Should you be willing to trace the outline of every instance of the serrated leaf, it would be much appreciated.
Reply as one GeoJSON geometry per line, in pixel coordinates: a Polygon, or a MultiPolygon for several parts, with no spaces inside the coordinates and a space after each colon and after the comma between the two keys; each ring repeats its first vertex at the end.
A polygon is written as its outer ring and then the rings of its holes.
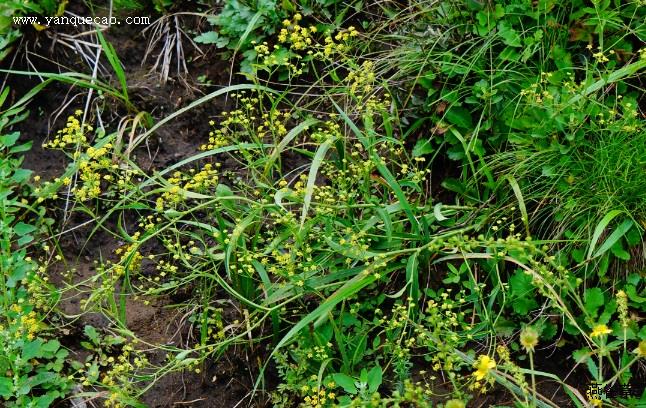
{"type": "Polygon", "coordinates": [[[590,315],[595,316],[597,313],[598,308],[604,304],[604,296],[601,288],[587,288],[584,293],[584,308],[590,315]]]}
{"type": "Polygon", "coordinates": [[[532,277],[524,272],[519,270],[509,279],[509,283],[511,292],[513,310],[519,314],[525,314],[534,309],[539,305],[534,298],[534,291],[535,289],[532,283],[532,277]]]}
{"type": "Polygon", "coordinates": [[[413,153],[413,157],[419,157],[428,154],[432,153],[436,150],[435,149],[432,144],[430,139],[421,139],[416,142],[412,152],[413,153]]]}
{"type": "Polygon", "coordinates": [[[502,42],[506,45],[513,47],[521,47],[522,45],[521,37],[519,35],[506,21],[501,21],[498,25],[498,35],[502,38],[502,42]]]}
{"type": "Polygon", "coordinates": [[[214,31],[210,31],[201,34],[194,38],[194,41],[198,43],[205,44],[216,44],[219,38],[219,35],[214,31]]]}
{"type": "Polygon", "coordinates": [[[42,344],[42,340],[38,339],[26,342],[22,350],[22,356],[23,360],[29,360],[36,357],[40,357],[42,344]]]}
{"type": "Polygon", "coordinates": [[[56,352],[60,347],[60,345],[59,341],[54,339],[55,340],[50,340],[43,344],[41,348],[41,350],[43,357],[48,358],[52,358],[56,352]]]}

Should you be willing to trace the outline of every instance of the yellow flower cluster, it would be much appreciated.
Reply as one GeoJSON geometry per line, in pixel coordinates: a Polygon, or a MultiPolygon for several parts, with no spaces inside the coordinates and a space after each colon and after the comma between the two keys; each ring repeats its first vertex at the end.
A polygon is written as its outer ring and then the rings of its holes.
{"type": "MultiPolygon", "coordinates": [[[[86,152],[87,158],[80,161],[79,166],[79,179],[83,182],[81,186],[76,186],[71,190],[80,201],[85,201],[96,198],[101,194],[101,180],[103,179],[109,182],[115,180],[111,174],[102,174],[101,170],[108,169],[118,170],[118,165],[113,165],[110,159],[107,155],[112,147],[111,143],[106,143],[103,147],[96,149],[91,146],[87,148],[86,152]]],[[[128,171],[125,178],[119,178],[117,183],[125,187],[126,181],[130,181],[131,176],[128,171]]]]}
{"type": "Polygon", "coordinates": [[[290,49],[297,50],[303,50],[314,43],[314,40],[311,35],[317,33],[317,29],[315,26],[303,27],[299,26],[299,22],[303,17],[299,14],[295,14],[292,20],[283,20],[283,27],[280,31],[278,37],[278,43],[287,43],[290,45],[290,49]]]}
{"type": "Polygon", "coordinates": [[[212,337],[216,341],[220,341],[224,340],[226,336],[225,334],[223,320],[222,315],[223,309],[219,308],[214,308],[212,314],[208,318],[208,327],[207,332],[208,336],[212,337]]]}
{"type": "MultiPolygon", "coordinates": [[[[286,68],[290,76],[297,76],[303,73],[307,62],[314,60],[331,61],[332,57],[348,52],[350,48],[348,41],[359,34],[353,26],[334,34],[329,32],[325,34],[323,44],[316,40],[317,27],[313,25],[305,26],[300,23],[303,17],[299,14],[295,14],[291,19],[285,19],[282,24],[283,26],[276,37],[277,43],[272,46],[266,42],[259,44],[252,42],[259,59],[258,67],[267,70],[273,67],[279,67],[286,68]]],[[[336,59],[343,59],[342,55],[336,59]]]]}
{"type": "MultiPolygon", "coordinates": [[[[103,193],[102,184],[109,190],[113,191],[118,190],[126,190],[135,174],[135,170],[120,166],[112,161],[114,147],[112,143],[103,143],[98,147],[91,146],[86,135],[93,130],[93,127],[87,124],[82,125],[79,119],[83,112],[78,109],[73,116],[69,116],[65,128],[59,130],[52,140],[43,144],[43,148],[55,149],[65,151],[73,160],[77,161],[79,170],[78,177],[79,183],[75,183],[71,191],[79,201],[85,201],[97,198],[103,193]]],[[[73,180],[69,177],[53,180],[66,186],[72,184],[73,180]]],[[[35,192],[39,194],[42,190],[38,188],[35,192]]],[[[39,203],[45,198],[41,197],[39,203]]],[[[46,182],[46,186],[50,183],[46,182]]]]}
{"type": "Polygon", "coordinates": [[[140,270],[143,257],[139,251],[139,244],[137,241],[142,234],[138,231],[132,235],[134,242],[122,247],[115,249],[115,254],[120,256],[120,260],[114,267],[114,272],[116,276],[124,276],[127,267],[129,272],[136,272],[140,270]]]}
{"type": "Polygon", "coordinates": [[[529,385],[526,380],[524,374],[522,370],[511,358],[510,352],[508,348],[504,345],[498,345],[496,349],[499,359],[500,365],[504,365],[504,369],[514,377],[515,383],[519,386],[521,390],[526,396],[529,395],[530,389],[529,385]]]}
{"type": "Polygon", "coordinates": [[[490,371],[496,367],[496,361],[487,355],[480,355],[474,364],[475,371],[473,373],[474,378],[475,376],[476,381],[481,381],[490,377],[490,371]]]}
{"type": "Polygon", "coordinates": [[[371,61],[364,61],[361,66],[361,67],[348,73],[346,80],[349,84],[349,90],[351,94],[361,98],[366,94],[373,91],[373,87],[376,77],[374,71],[374,63],[371,61]]]}
{"type": "Polygon", "coordinates": [[[108,357],[108,362],[113,364],[110,370],[103,374],[100,381],[103,386],[107,387],[110,391],[110,395],[104,403],[106,407],[121,408],[127,406],[120,402],[123,391],[120,387],[127,387],[133,383],[133,379],[137,372],[149,365],[148,358],[141,352],[137,350],[130,344],[126,344],[122,349],[121,353],[116,359],[113,357],[108,357]]]}
{"type": "Polygon", "coordinates": [[[375,64],[371,61],[364,61],[360,66],[350,70],[344,81],[347,85],[348,92],[352,97],[356,99],[357,104],[357,108],[361,114],[371,116],[377,112],[383,112],[390,104],[390,95],[386,93],[380,96],[380,90],[376,83],[377,77],[375,71],[375,64]]]}
{"type": "MultiPolygon", "coordinates": [[[[533,103],[541,104],[545,101],[553,101],[555,98],[555,91],[549,88],[550,83],[549,80],[554,75],[550,72],[541,72],[541,77],[538,83],[531,84],[529,88],[521,90],[520,95],[525,97],[528,102],[533,103]]],[[[578,87],[574,81],[564,83],[564,88],[571,93],[573,93],[580,88],[578,87]]]]}
{"type": "Polygon", "coordinates": [[[174,172],[168,179],[169,186],[164,191],[156,200],[156,204],[155,209],[160,212],[164,210],[167,204],[175,205],[186,200],[186,192],[190,191],[202,193],[207,193],[217,186],[219,181],[219,174],[218,169],[222,163],[215,163],[215,167],[212,163],[205,163],[199,171],[191,169],[186,173],[179,171],[174,172]]]}
{"type": "Polygon", "coordinates": [[[619,316],[619,320],[623,328],[626,329],[629,325],[631,320],[629,316],[628,304],[628,300],[626,292],[622,290],[617,292],[616,297],[617,307],[619,316]]]}
{"type": "Polygon", "coordinates": [[[82,126],[79,118],[82,114],[82,111],[76,110],[75,115],[67,117],[67,122],[65,128],[58,130],[54,138],[50,141],[43,144],[43,148],[56,149],[65,149],[71,147],[75,148],[84,144],[87,143],[87,138],[84,134],[93,130],[92,126],[85,124],[82,126]]]}
{"type": "MultiPolygon", "coordinates": [[[[261,112],[263,101],[257,96],[248,96],[246,90],[230,95],[238,101],[239,109],[221,112],[224,119],[219,122],[218,127],[209,133],[208,143],[202,144],[199,149],[203,151],[216,149],[235,143],[241,143],[261,140],[266,136],[280,137],[287,134],[287,122],[291,115],[291,111],[287,110],[282,112],[277,109],[272,109],[268,112],[261,112]]],[[[215,127],[215,121],[210,121],[211,125],[215,127]]]]}
{"type": "Polygon", "coordinates": [[[351,38],[358,36],[358,31],[352,26],[347,29],[339,32],[334,37],[328,36],[324,39],[325,45],[323,51],[323,55],[328,58],[337,53],[341,54],[349,51],[350,47],[346,42],[351,38]]]}
{"type": "Polygon", "coordinates": [[[292,243],[286,243],[284,248],[285,252],[276,249],[272,250],[271,254],[266,256],[257,255],[262,265],[267,265],[267,271],[273,275],[285,278],[292,280],[296,279],[297,284],[310,274],[316,271],[318,268],[317,264],[313,262],[312,254],[313,250],[311,246],[307,244],[297,249],[292,243]]]}
{"type": "MultiPolygon", "coordinates": [[[[597,48],[597,52],[592,54],[593,58],[599,63],[605,63],[610,61],[608,57],[600,47],[597,48]]],[[[610,50],[609,52],[608,50],[608,55],[614,55],[615,51],[614,50],[610,50]]],[[[592,49],[592,45],[588,45],[587,47],[588,49],[592,49]]]]}
{"type": "Polygon", "coordinates": [[[462,330],[468,330],[469,326],[464,322],[465,312],[459,309],[466,303],[464,290],[458,293],[455,300],[450,297],[451,288],[441,294],[442,301],[438,303],[434,300],[428,301],[425,308],[421,327],[416,329],[416,342],[420,345],[424,345],[435,351],[430,354],[432,367],[436,372],[441,370],[451,373],[458,370],[460,361],[453,351],[463,341],[458,333],[462,330]]]}
{"type": "Polygon", "coordinates": [[[306,394],[303,399],[304,404],[300,405],[306,407],[321,408],[333,405],[336,397],[335,393],[328,390],[336,385],[332,382],[328,385],[328,389],[324,386],[316,387],[311,387],[307,385],[303,386],[300,390],[306,394]]]}
{"type": "MultiPolygon", "coordinates": [[[[221,130],[214,130],[209,132],[208,143],[200,146],[200,150],[211,150],[220,148],[229,145],[229,140],[225,136],[221,130]]],[[[212,126],[215,126],[215,121],[211,121],[208,123],[212,126]]]]}
{"type": "Polygon", "coordinates": [[[26,312],[20,304],[13,304],[10,308],[12,314],[16,314],[8,321],[10,325],[14,326],[12,330],[16,339],[22,338],[24,336],[29,340],[34,340],[41,328],[41,324],[37,314],[34,310],[26,312]]]}

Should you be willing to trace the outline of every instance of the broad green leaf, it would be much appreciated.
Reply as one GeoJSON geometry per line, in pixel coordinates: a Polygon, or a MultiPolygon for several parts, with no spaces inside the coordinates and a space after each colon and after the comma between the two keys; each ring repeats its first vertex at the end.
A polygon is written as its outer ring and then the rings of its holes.
{"type": "Polygon", "coordinates": [[[40,357],[41,355],[42,340],[38,339],[33,340],[25,342],[24,347],[23,345],[22,353],[21,357],[25,360],[29,360],[33,358],[40,357]]]}
{"type": "Polygon", "coordinates": [[[332,375],[332,377],[335,383],[344,389],[344,391],[350,394],[357,394],[357,389],[355,385],[355,380],[354,378],[342,373],[336,373],[332,375]]]}
{"type": "Polygon", "coordinates": [[[461,128],[466,129],[471,129],[473,126],[472,118],[470,112],[466,109],[458,106],[454,106],[446,111],[445,117],[447,121],[461,128]]]}
{"type": "Polygon", "coordinates": [[[4,135],[0,136],[0,148],[3,147],[12,147],[16,142],[20,136],[20,132],[13,132],[6,135],[4,135]]]}
{"type": "Polygon", "coordinates": [[[14,227],[14,231],[18,236],[22,236],[26,234],[30,233],[36,230],[36,227],[32,225],[24,223],[25,222],[18,222],[14,227]]]}
{"type": "Polygon", "coordinates": [[[412,152],[414,157],[419,157],[428,154],[432,153],[436,150],[432,144],[430,139],[419,139],[416,143],[414,147],[412,152]]]}
{"type": "Polygon", "coordinates": [[[378,365],[371,369],[368,373],[367,379],[368,389],[371,394],[377,391],[382,382],[382,368],[378,365]]]}
{"type": "Polygon", "coordinates": [[[13,393],[13,379],[2,376],[0,376],[0,396],[4,398],[9,398],[13,393]]]}
{"type": "Polygon", "coordinates": [[[596,316],[598,308],[604,304],[604,296],[601,288],[587,288],[584,293],[584,307],[586,311],[590,316],[596,316]]]}
{"type": "Polygon", "coordinates": [[[532,283],[532,277],[519,269],[509,280],[512,299],[512,305],[515,312],[519,314],[524,315],[538,306],[538,304],[535,299],[534,294],[535,289],[532,283]]]}

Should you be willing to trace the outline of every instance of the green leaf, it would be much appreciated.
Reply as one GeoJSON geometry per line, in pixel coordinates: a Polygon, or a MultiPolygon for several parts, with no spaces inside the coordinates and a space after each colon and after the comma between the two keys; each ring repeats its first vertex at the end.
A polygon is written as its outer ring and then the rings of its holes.
{"type": "Polygon", "coordinates": [[[23,360],[29,360],[36,357],[40,357],[41,355],[42,340],[37,339],[35,340],[26,342],[24,346],[23,345],[22,356],[23,360]]]}
{"type": "Polygon", "coordinates": [[[5,135],[0,136],[0,147],[11,147],[15,144],[21,134],[18,132],[12,132],[12,133],[5,135]]]}
{"type": "Polygon", "coordinates": [[[52,357],[55,353],[60,347],[60,342],[57,340],[53,339],[48,341],[42,345],[41,349],[44,355],[46,353],[45,357],[52,357]]]}
{"type": "Polygon", "coordinates": [[[206,32],[194,38],[195,42],[203,44],[212,44],[219,48],[223,48],[227,46],[229,42],[229,38],[224,36],[219,36],[217,32],[213,31],[209,31],[211,32],[206,32]]]}
{"type": "Polygon", "coordinates": [[[7,378],[3,376],[1,377],[0,378],[0,396],[7,399],[13,394],[13,381],[11,378],[7,378]]]}
{"type": "Polygon", "coordinates": [[[508,175],[507,178],[517,199],[523,222],[525,226],[527,236],[530,236],[528,215],[522,193],[518,184],[516,180],[512,175],[508,175]]]}
{"type": "Polygon", "coordinates": [[[503,337],[511,337],[514,333],[517,328],[517,324],[511,321],[506,319],[503,317],[499,317],[496,321],[494,327],[496,334],[503,337]]]}
{"type": "Polygon", "coordinates": [[[502,42],[506,45],[513,47],[521,47],[522,45],[521,37],[519,35],[506,21],[501,21],[498,25],[498,35],[502,38],[502,42]]]}
{"type": "Polygon", "coordinates": [[[409,258],[407,262],[406,270],[406,274],[407,284],[410,285],[410,295],[415,303],[419,298],[419,272],[418,268],[419,262],[418,258],[419,252],[414,252],[409,258]]]}
{"type": "Polygon", "coordinates": [[[617,216],[624,212],[620,210],[612,210],[605,215],[600,221],[595,228],[590,244],[587,255],[586,259],[591,259],[597,244],[603,232],[609,223],[617,216]]]}
{"type": "Polygon", "coordinates": [[[32,146],[32,142],[30,141],[26,143],[25,143],[12,147],[9,151],[10,154],[12,154],[24,152],[30,150],[32,146]]]}
{"type": "Polygon", "coordinates": [[[30,242],[33,241],[34,237],[31,235],[25,235],[23,236],[17,240],[17,243],[19,247],[23,247],[24,246],[30,242]]]}
{"type": "MultiPolygon", "coordinates": [[[[627,285],[625,289],[625,291],[631,301],[641,304],[642,303],[646,303],[646,297],[640,296],[637,292],[635,286],[631,285],[627,285]]],[[[642,293],[642,295],[644,294],[646,293],[642,293]]]]}
{"type": "Polygon", "coordinates": [[[521,315],[526,314],[531,310],[535,309],[538,305],[534,298],[534,291],[535,289],[532,283],[532,277],[519,269],[509,280],[512,299],[512,304],[514,311],[521,315]]]}
{"type": "Polygon", "coordinates": [[[598,308],[604,304],[604,296],[601,288],[587,288],[584,293],[584,307],[587,312],[592,316],[596,316],[598,308]]]}
{"type": "Polygon", "coordinates": [[[33,172],[31,170],[19,168],[14,170],[14,173],[11,178],[12,181],[17,184],[21,184],[27,181],[31,176],[33,172]]]}
{"type": "Polygon", "coordinates": [[[378,365],[371,369],[368,373],[367,378],[368,389],[371,394],[377,391],[382,382],[382,368],[378,365]]]}
{"type": "MultiPolygon", "coordinates": [[[[612,249],[622,236],[623,236],[631,229],[633,225],[633,220],[627,219],[622,222],[610,235],[599,249],[595,252],[593,257],[597,257],[604,254],[608,249],[612,249]]],[[[624,260],[629,260],[630,256],[628,253],[628,259],[624,260]]],[[[617,256],[621,259],[624,259],[623,257],[617,256]]]]}
{"type": "Polygon", "coordinates": [[[363,335],[365,336],[362,336],[357,345],[353,353],[352,360],[352,364],[355,365],[362,361],[363,361],[365,352],[367,347],[367,335],[363,335]]]}
{"type": "Polygon", "coordinates": [[[36,230],[36,227],[32,225],[24,223],[25,222],[18,222],[14,227],[14,231],[18,236],[22,236],[26,234],[30,233],[36,230]]]}
{"type": "Polygon", "coordinates": [[[432,153],[436,150],[432,144],[430,139],[421,139],[416,142],[412,152],[413,157],[419,157],[428,154],[432,153]]]}
{"type": "Polygon", "coordinates": [[[629,252],[625,250],[621,244],[621,242],[618,242],[610,248],[612,253],[615,257],[624,261],[628,261],[632,258],[629,252]]]}
{"type": "Polygon", "coordinates": [[[444,204],[440,203],[437,203],[433,208],[433,214],[437,221],[441,222],[442,221],[449,219],[441,213],[442,205],[444,204]]]}
{"type": "Polygon", "coordinates": [[[467,129],[471,129],[473,125],[472,118],[470,112],[466,109],[458,106],[454,106],[446,111],[445,117],[448,122],[462,128],[467,129]]]}
{"type": "Polygon", "coordinates": [[[84,334],[96,345],[100,344],[99,343],[99,334],[96,329],[92,326],[87,324],[84,328],[84,334]]]}
{"type": "Polygon", "coordinates": [[[327,152],[334,142],[335,138],[329,138],[319,146],[312,161],[308,175],[307,184],[305,190],[305,195],[303,199],[303,204],[300,223],[301,230],[302,229],[310,206],[312,197],[319,168],[323,162],[327,152]]]}
{"type": "Polygon", "coordinates": [[[418,78],[418,83],[425,89],[433,89],[434,85],[433,83],[436,77],[436,74],[432,71],[428,71],[422,75],[418,78]]]}
{"type": "Polygon", "coordinates": [[[332,376],[335,383],[343,388],[346,393],[352,394],[357,394],[357,389],[355,385],[355,379],[345,374],[341,373],[337,373],[332,376]]]}
{"type": "Polygon", "coordinates": [[[214,31],[211,31],[203,33],[202,34],[194,38],[194,41],[198,43],[205,44],[215,44],[217,41],[219,37],[218,33],[214,31]]]}

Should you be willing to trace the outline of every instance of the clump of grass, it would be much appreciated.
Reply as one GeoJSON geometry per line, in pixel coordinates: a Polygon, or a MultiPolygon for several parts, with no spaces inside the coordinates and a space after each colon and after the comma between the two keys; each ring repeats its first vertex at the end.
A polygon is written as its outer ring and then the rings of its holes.
{"type": "MultiPolygon", "coordinates": [[[[591,239],[596,228],[606,215],[616,211],[624,215],[616,220],[630,220],[631,225],[621,234],[626,234],[627,243],[634,245],[640,241],[641,232],[645,226],[646,182],[642,176],[646,168],[646,137],[634,93],[628,92],[628,96],[600,97],[595,94],[585,95],[585,84],[576,85],[571,76],[562,81],[549,79],[553,74],[543,73],[540,81],[521,92],[522,99],[517,110],[517,115],[510,123],[513,129],[509,136],[513,143],[510,150],[493,156],[490,163],[500,174],[510,175],[519,182],[522,197],[529,210],[529,217],[535,231],[543,238],[569,240],[577,247],[591,239]]],[[[611,251],[622,260],[631,258],[618,238],[611,251]]],[[[581,261],[581,256],[574,254],[581,261]]]]}

